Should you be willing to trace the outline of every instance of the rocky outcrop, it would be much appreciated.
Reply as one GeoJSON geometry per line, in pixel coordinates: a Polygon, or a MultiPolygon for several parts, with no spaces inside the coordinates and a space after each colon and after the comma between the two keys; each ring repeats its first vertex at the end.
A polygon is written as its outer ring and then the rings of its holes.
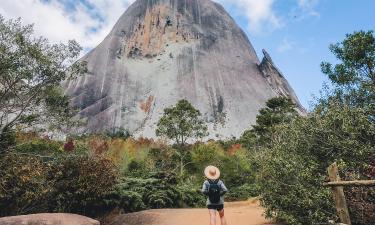
{"type": "Polygon", "coordinates": [[[136,136],[155,137],[156,124],[163,113],[163,109],[172,105],[181,99],[186,99],[202,112],[205,120],[209,125],[210,138],[221,138],[238,136],[253,123],[259,110],[269,98],[281,95],[290,96],[298,104],[298,99],[286,81],[278,71],[268,56],[261,63],[247,37],[221,5],[208,0],[136,0],[121,17],[104,41],[82,59],[88,63],[88,73],[76,79],[65,82],[64,86],[66,94],[70,95],[72,104],[80,109],[78,116],[87,121],[87,124],[81,132],[98,132],[123,128],[136,136]]]}
{"type": "Polygon", "coordinates": [[[0,225],[100,225],[99,221],[94,220],[87,217],[82,216],[74,214],[55,213],[51,214],[46,213],[44,214],[36,214],[19,216],[7,217],[0,218],[0,225]]]}
{"type": "Polygon", "coordinates": [[[266,50],[262,50],[264,57],[261,63],[259,64],[259,68],[263,75],[266,79],[269,84],[278,95],[288,97],[293,100],[301,114],[302,114],[306,113],[302,106],[298,100],[298,98],[293,89],[285,78],[282,73],[276,66],[273,61],[271,57],[266,50]]]}

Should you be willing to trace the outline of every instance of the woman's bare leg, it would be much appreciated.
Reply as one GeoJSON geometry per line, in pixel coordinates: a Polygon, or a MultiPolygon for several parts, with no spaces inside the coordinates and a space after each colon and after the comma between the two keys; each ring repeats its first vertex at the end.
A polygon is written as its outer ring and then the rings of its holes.
{"type": "Polygon", "coordinates": [[[221,225],[227,225],[227,224],[224,214],[224,210],[223,208],[220,212],[219,210],[219,213],[221,221],[221,225]]]}
{"type": "Polygon", "coordinates": [[[210,225],[216,225],[216,210],[210,209],[209,208],[210,220],[210,225]]]}

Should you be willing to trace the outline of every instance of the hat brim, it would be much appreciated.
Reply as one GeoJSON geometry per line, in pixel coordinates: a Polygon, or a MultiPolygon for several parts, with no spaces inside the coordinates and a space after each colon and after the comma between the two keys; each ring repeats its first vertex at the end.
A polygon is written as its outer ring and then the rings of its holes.
{"type": "Polygon", "coordinates": [[[204,173],[206,177],[207,178],[211,180],[215,180],[220,178],[220,171],[217,167],[213,166],[209,166],[205,168],[204,173]],[[209,171],[212,169],[215,169],[216,171],[215,175],[213,176],[211,175],[209,171]]]}

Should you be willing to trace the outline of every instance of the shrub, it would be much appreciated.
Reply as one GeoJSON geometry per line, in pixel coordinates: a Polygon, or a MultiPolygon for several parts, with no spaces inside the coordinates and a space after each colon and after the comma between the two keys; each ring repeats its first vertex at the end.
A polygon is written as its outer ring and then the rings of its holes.
{"type": "Polygon", "coordinates": [[[235,152],[229,152],[229,154],[226,154],[222,161],[221,172],[222,170],[222,179],[224,179],[228,185],[228,187],[237,187],[249,182],[254,182],[255,176],[255,172],[252,167],[252,165],[248,151],[242,148],[237,148],[235,152]]]}
{"type": "Polygon", "coordinates": [[[113,191],[117,183],[118,177],[118,169],[112,162],[105,158],[100,156],[78,155],[68,155],[60,158],[52,164],[48,179],[54,181],[53,188],[50,200],[52,204],[53,211],[60,212],[68,212],[81,214],[91,216],[97,216],[109,210],[104,203],[106,196],[113,191]]]}
{"type": "Polygon", "coordinates": [[[113,131],[109,132],[107,132],[106,135],[107,136],[111,138],[116,138],[125,140],[131,137],[131,134],[126,130],[122,128],[120,128],[113,131]]]}
{"type": "Polygon", "coordinates": [[[159,171],[172,171],[177,168],[178,161],[174,160],[174,158],[175,154],[174,149],[167,147],[163,148],[151,148],[148,156],[149,158],[153,163],[154,168],[159,171]]]}
{"type": "Polygon", "coordinates": [[[226,195],[226,200],[233,201],[242,201],[247,200],[251,197],[255,197],[259,195],[260,191],[259,189],[259,185],[256,183],[246,183],[240,186],[233,186],[229,188],[229,191],[227,197],[226,195]]]}
{"type": "Polygon", "coordinates": [[[14,131],[7,129],[0,134],[0,158],[2,153],[3,154],[7,151],[9,147],[15,145],[16,143],[16,136],[14,131]]]}
{"type": "Polygon", "coordinates": [[[277,219],[288,224],[308,224],[325,223],[330,219],[335,218],[335,212],[330,190],[321,186],[327,176],[326,168],[334,162],[338,162],[346,168],[356,171],[360,171],[367,168],[369,156],[373,153],[375,145],[375,125],[369,121],[365,111],[357,108],[352,108],[336,103],[330,103],[329,105],[319,108],[307,118],[299,118],[290,125],[285,125],[278,127],[278,131],[269,149],[267,149],[261,161],[260,182],[262,197],[262,203],[266,210],[266,215],[277,219]]]}
{"type": "Polygon", "coordinates": [[[105,205],[107,209],[118,209],[122,212],[126,213],[139,211],[147,208],[143,201],[142,195],[138,192],[129,190],[129,189],[126,182],[121,182],[116,185],[116,186],[113,191],[110,192],[105,195],[104,200],[104,204],[102,205],[105,205]]]}
{"type": "Polygon", "coordinates": [[[321,185],[324,180],[324,176],[319,169],[317,164],[313,161],[304,159],[298,155],[289,154],[282,150],[286,146],[280,146],[282,147],[266,153],[263,159],[261,174],[259,178],[261,194],[261,202],[266,210],[266,216],[270,218],[276,218],[278,222],[294,225],[303,225],[319,223],[326,223],[329,218],[333,218],[334,212],[330,190],[322,188],[321,185]]]}
{"type": "Polygon", "coordinates": [[[75,146],[73,140],[69,140],[69,141],[65,143],[63,148],[64,150],[64,151],[68,152],[72,152],[75,148],[75,146]]]}
{"type": "Polygon", "coordinates": [[[32,154],[36,154],[44,156],[50,156],[54,154],[61,153],[63,150],[62,144],[54,141],[39,138],[35,138],[28,142],[18,144],[15,148],[15,151],[19,153],[32,154]]]}
{"type": "Polygon", "coordinates": [[[198,144],[192,147],[192,163],[195,167],[196,171],[201,173],[204,171],[202,171],[206,166],[213,165],[219,167],[223,164],[223,160],[225,156],[225,152],[223,148],[221,147],[219,143],[214,142],[210,142],[206,143],[198,144]]]}
{"type": "Polygon", "coordinates": [[[39,157],[22,155],[14,153],[9,153],[0,159],[0,216],[4,216],[24,214],[35,213],[48,210],[47,197],[51,190],[51,183],[46,179],[49,167],[47,164],[43,163],[39,157]]]}
{"type": "Polygon", "coordinates": [[[204,206],[206,202],[206,198],[200,191],[200,189],[196,188],[196,186],[189,185],[188,183],[184,183],[186,184],[181,184],[177,186],[177,190],[179,194],[178,208],[179,207],[202,207],[204,206]]]}
{"type": "Polygon", "coordinates": [[[96,154],[103,154],[107,152],[108,152],[109,146],[109,142],[108,144],[109,139],[108,138],[104,138],[100,136],[92,136],[88,141],[88,145],[90,150],[96,154]]]}
{"type": "Polygon", "coordinates": [[[55,143],[46,141],[44,142],[34,142],[22,145],[19,149],[9,152],[0,159],[0,216],[14,215],[47,212],[68,212],[81,214],[91,216],[97,216],[110,210],[107,206],[105,197],[114,190],[118,180],[118,169],[111,161],[99,156],[93,156],[85,154],[66,154],[62,152],[48,154],[47,147],[54,146],[55,143]],[[43,156],[41,152],[45,153],[43,156]]]}
{"type": "Polygon", "coordinates": [[[160,174],[156,174],[147,178],[127,178],[122,181],[121,187],[125,190],[136,192],[142,196],[142,200],[146,208],[155,208],[176,207],[176,203],[178,198],[178,193],[175,188],[176,184],[173,177],[165,174],[161,175],[160,174]]]}

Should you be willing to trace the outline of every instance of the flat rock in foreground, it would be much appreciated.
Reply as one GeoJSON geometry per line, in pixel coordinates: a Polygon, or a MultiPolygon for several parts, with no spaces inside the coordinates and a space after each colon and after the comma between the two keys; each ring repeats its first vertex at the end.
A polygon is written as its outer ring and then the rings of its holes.
{"type": "Polygon", "coordinates": [[[42,214],[36,214],[17,216],[0,218],[0,225],[100,225],[100,223],[93,219],[86,217],[74,214],[55,213],[53,214],[46,213],[42,214]]]}

